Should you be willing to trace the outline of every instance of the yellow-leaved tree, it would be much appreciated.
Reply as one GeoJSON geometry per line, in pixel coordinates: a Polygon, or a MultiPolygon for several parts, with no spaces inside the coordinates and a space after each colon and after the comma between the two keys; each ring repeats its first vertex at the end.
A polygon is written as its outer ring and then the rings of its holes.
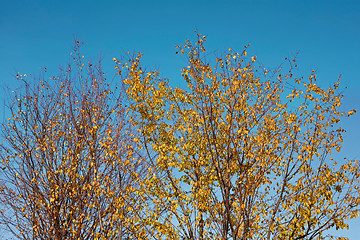
{"type": "Polygon", "coordinates": [[[135,191],[138,187],[137,179],[144,173],[145,169],[135,152],[136,144],[132,141],[133,127],[127,116],[127,110],[124,104],[126,100],[121,83],[117,87],[105,79],[100,60],[95,66],[90,62],[85,65],[79,51],[80,42],[76,41],[73,55],[73,62],[60,71],[60,75],[47,80],[42,77],[32,80],[20,75],[17,77],[24,82],[21,89],[16,90],[14,100],[9,106],[11,116],[3,127],[0,157],[2,166],[0,171],[0,199],[1,205],[0,224],[7,232],[4,236],[14,237],[19,239],[124,239],[141,234],[136,224],[141,201],[135,191]]]}
{"type": "Polygon", "coordinates": [[[2,166],[0,170],[0,224],[14,237],[21,239],[182,239],[194,240],[215,239],[317,239],[332,238],[329,229],[347,228],[346,219],[357,217],[359,212],[359,167],[357,161],[334,161],[329,154],[341,150],[343,130],[337,125],[341,118],[355,113],[340,111],[342,95],[338,93],[339,80],[326,90],[317,85],[314,71],[308,78],[297,78],[292,74],[296,61],[290,60],[289,71],[278,69],[271,72],[258,65],[255,57],[247,57],[246,49],[239,53],[231,50],[223,57],[214,59],[205,54],[205,37],[198,35],[197,41],[178,46],[178,52],[188,57],[188,65],[182,71],[183,80],[187,87],[183,89],[173,87],[155,71],[145,71],[140,62],[141,54],[122,62],[115,59],[120,81],[106,81],[100,64],[84,66],[77,41],[73,54],[74,63],[62,70],[60,75],[51,79],[32,82],[19,76],[24,82],[22,90],[16,90],[14,101],[10,103],[11,116],[3,127],[0,155],[2,166]]]}
{"type": "Polygon", "coordinates": [[[358,217],[359,205],[359,170],[358,161],[337,162],[329,157],[330,153],[341,150],[343,129],[336,125],[342,117],[351,115],[353,111],[344,113],[339,110],[342,97],[338,92],[339,80],[326,90],[316,85],[316,76],[314,72],[307,78],[295,78],[292,73],[296,61],[289,61],[289,72],[280,69],[270,72],[256,64],[256,57],[247,57],[246,49],[239,53],[232,50],[222,58],[211,59],[205,52],[205,37],[199,35],[195,43],[188,41],[177,49],[188,58],[188,65],[182,71],[182,75],[187,84],[185,89],[171,87],[168,81],[160,78],[157,71],[145,72],[140,63],[141,54],[123,63],[116,60],[118,72],[123,77],[130,103],[129,107],[134,118],[138,133],[134,139],[139,145],[138,151],[148,166],[147,178],[142,181],[139,195],[146,196],[147,201],[140,214],[143,228],[148,234],[143,239],[234,239],[321,239],[333,237],[326,231],[332,228],[347,228],[346,219],[358,217]]]}

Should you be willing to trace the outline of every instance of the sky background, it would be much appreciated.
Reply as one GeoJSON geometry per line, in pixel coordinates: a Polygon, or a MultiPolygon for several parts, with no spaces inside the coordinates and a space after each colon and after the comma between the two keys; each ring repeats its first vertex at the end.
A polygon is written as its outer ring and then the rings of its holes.
{"type": "MultiPolygon", "coordinates": [[[[183,84],[179,70],[186,65],[186,60],[175,53],[175,46],[184,43],[186,39],[196,39],[195,31],[207,36],[206,50],[220,54],[230,47],[241,52],[244,46],[251,42],[248,55],[257,55],[260,63],[269,68],[274,68],[283,63],[285,57],[294,57],[297,52],[298,75],[308,76],[312,69],[316,70],[319,85],[328,88],[341,74],[344,99],[343,110],[357,109],[359,113],[341,123],[348,131],[344,138],[343,150],[339,157],[346,157],[352,159],[360,159],[360,151],[358,137],[360,133],[359,117],[360,109],[360,1],[309,1],[305,0],[299,1],[211,1],[178,1],[174,0],[162,1],[92,1],[88,0],[76,1],[0,0],[0,101],[4,101],[4,88],[14,89],[18,84],[14,77],[18,71],[22,74],[39,74],[41,67],[47,67],[49,75],[57,75],[59,65],[66,65],[70,59],[74,38],[85,42],[81,52],[87,57],[95,60],[101,55],[103,59],[103,66],[108,77],[112,77],[115,73],[112,57],[120,58],[127,51],[139,51],[144,53],[143,64],[151,69],[156,68],[161,72],[161,76],[168,78],[172,84],[180,86],[183,84]]],[[[350,229],[343,234],[351,239],[360,239],[360,220],[351,221],[350,229]]],[[[6,114],[2,105],[0,115],[6,114]]]]}

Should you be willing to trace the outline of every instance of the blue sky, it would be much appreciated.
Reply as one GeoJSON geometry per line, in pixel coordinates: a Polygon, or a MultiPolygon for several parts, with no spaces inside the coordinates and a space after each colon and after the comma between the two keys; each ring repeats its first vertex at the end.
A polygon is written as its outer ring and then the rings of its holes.
{"type": "MultiPolygon", "coordinates": [[[[72,49],[74,37],[85,42],[82,53],[88,57],[95,59],[101,54],[106,72],[110,77],[115,74],[112,58],[122,56],[124,51],[139,51],[144,53],[144,65],[150,68],[156,68],[174,84],[181,84],[180,70],[186,63],[183,57],[175,55],[175,45],[182,44],[187,39],[195,39],[195,30],[207,36],[207,50],[222,52],[230,47],[241,52],[244,45],[251,43],[249,54],[258,56],[258,60],[266,67],[276,67],[283,62],[285,57],[291,57],[298,53],[299,74],[307,76],[313,68],[317,71],[319,86],[328,87],[341,73],[344,90],[344,110],[358,109],[358,114],[342,123],[347,132],[341,157],[360,159],[360,151],[357,138],[360,134],[359,116],[360,112],[360,55],[360,1],[306,1],[218,1],[186,1],[169,0],[165,1],[94,1],[86,0],[76,1],[0,0],[0,92],[6,86],[13,88],[17,85],[14,76],[17,72],[29,74],[37,74],[41,67],[47,67],[50,74],[56,75],[59,65],[65,65],[69,60],[69,54],[72,49]]],[[[354,240],[360,235],[359,220],[351,222],[350,230],[344,234],[354,240]]],[[[2,103],[4,94],[0,94],[0,99],[2,103]]]]}

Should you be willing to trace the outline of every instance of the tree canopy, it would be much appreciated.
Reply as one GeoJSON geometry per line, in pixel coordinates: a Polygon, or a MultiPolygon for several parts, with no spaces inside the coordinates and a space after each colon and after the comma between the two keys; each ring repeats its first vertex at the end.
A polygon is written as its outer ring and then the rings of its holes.
{"type": "Polygon", "coordinates": [[[150,239],[324,239],[334,237],[326,230],[347,228],[346,220],[357,217],[359,212],[359,166],[357,161],[344,161],[331,158],[331,152],[341,151],[343,130],[339,125],[340,120],[353,114],[355,110],[344,112],[340,110],[342,96],[339,92],[340,78],[326,90],[316,84],[316,72],[311,72],[308,77],[296,77],[293,73],[297,66],[295,59],[286,59],[289,66],[270,71],[257,63],[256,56],[247,57],[247,46],[240,52],[231,50],[219,58],[207,53],[204,44],[207,38],[198,34],[195,42],[188,41],[183,45],[177,46],[177,53],[184,55],[189,63],[182,70],[183,88],[173,87],[171,81],[161,78],[158,70],[146,71],[141,63],[141,53],[122,61],[114,59],[117,76],[113,81],[106,80],[100,64],[84,66],[77,41],[73,55],[73,62],[56,77],[32,81],[24,80],[25,91],[17,93],[10,106],[11,116],[4,125],[1,152],[2,169],[0,199],[2,203],[0,222],[4,228],[20,239],[150,239]]]}

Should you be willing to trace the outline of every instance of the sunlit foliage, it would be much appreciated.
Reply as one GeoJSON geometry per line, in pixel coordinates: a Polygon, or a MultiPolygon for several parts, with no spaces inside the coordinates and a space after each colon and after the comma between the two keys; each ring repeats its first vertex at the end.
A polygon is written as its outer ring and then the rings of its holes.
{"type": "Polygon", "coordinates": [[[348,228],[345,220],[358,216],[359,193],[358,184],[359,171],[357,162],[353,161],[339,164],[328,157],[330,153],[341,149],[343,129],[336,126],[342,117],[354,114],[339,111],[342,97],[338,92],[339,80],[326,90],[316,85],[316,76],[313,71],[307,79],[293,77],[293,70],[296,66],[295,60],[289,60],[289,71],[278,69],[271,72],[256,64],[256,56],[246,57],[248,48],[239,53],[230,49],[224,57],[213,59],[204,47],[205,37],[198,35],[198,40],[194,43],[187,41],[185,45],[177,47],[178,53],[185,55],[189,63],[182,71],[182,75],[187,84],[186,89],[174,88],[156,72],[144,72],[140,62],[141,55],[123,64],[117,61],[119,74],[125,77],[126,91],[132,103],[131,108],[141,135],[136,139],[144,150],[150,168],[143,192],[152,200],[146,207],[146,224],[152,227],[149,235],[161,239],[323,239],[330,228],[348,228]]]}
{"type": "Polygon", "coordinates": [[[317,85],[314,71],[306,78],[294,76],[297,61],[286,59],[289,66],[270,71],[256,63],[256,56],[248,56],[247,46],[240,53],[230,49],[222,57],[207,53],[204,44],[207,38],[198,34],[195,42],[188,41],[176,49],[177,53],[187,58],[188,64],[182,70],[182,88],[172,86],[171,82],[160,77],[159,71],[146,71],[141,65],[141,53],[125,61],[114,58],[118,76],[109,82],[105,78],[100,64],[84,66],[78,41],[72,54],[74,62],[61,71],[60,75],[51,79],[31,82],[20,76],[25,88],[15,91],[15,100],[10,104],[11,116],[4,126],[0,157],[2,165],[0,179],[1,225],[19,239],[175,239],[203,240],[208,239],[236,240],[245,239],[333,239],[328,230],[348,228],[346,220],[357,217],[359,212],[359,162],[332,159],[330,154],[341,150],[343,129],[338,125],[341,119],[354,114],[355,110],[343,113],[340,109],[342,96],[339,92],[339,80],[326,89],[317,85]]]}

